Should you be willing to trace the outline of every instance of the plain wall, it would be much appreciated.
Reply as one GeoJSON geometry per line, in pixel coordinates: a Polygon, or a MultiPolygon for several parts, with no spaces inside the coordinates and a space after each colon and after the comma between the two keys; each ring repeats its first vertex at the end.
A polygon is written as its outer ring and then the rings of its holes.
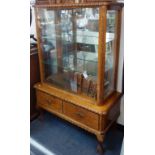
{"type": "MultiPolygon", "coordinates": [[[[122,92],[122,82],[123,78],[122,80],[123,75],[123,71],[124,55],[124,9],[122,12],[122,16],[121,31],[120,46],[119,62],[118,77],[118,83],[117,90],[120,92],[122,92]]],[[[117,121],[119,124],[124,125],[124,95],[121,100],[121,106],[120,110],[121,112],[119,117],[117,121]]]]}
{"type": "Polygon", "coordinates": [[[30,34],[34,34],[35,38],[37,37],[36,34],[36,26],[35,19],[34,8],[32,7],[31,6],[32,10],[32,21],[30,30],[30,34]]]}

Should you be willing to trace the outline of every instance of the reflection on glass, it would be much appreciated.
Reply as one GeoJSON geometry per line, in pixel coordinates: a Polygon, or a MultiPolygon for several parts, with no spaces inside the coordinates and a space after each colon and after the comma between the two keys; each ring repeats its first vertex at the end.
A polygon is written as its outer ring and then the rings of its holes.
{"type": "Polygon", "coordinates": [[[112,91],[113,93],[114,87],[114,60],[115,44],[115,38],[116,22],[116,11],[112,10],[108,10],[107,13],[107,24],[106,41],[106,55],[105,70],[105,74],[104,95],[105,99],[112,91]]]}
{"type": "Polygon", "coordinates": [[[45,74],[44,77],[45,81],[52,84],[56,86],[75,93],[81,93],[96,99],[97,93],[96,89],[97,85],[97,76],[98,42],[98,30],[99,12],[99,8],[82,8],[78,9],[64,10],[59,10],[39,9],[39,19],[41,30],[41,43],[43,54],[43,58],[44,70],[45,74]]]}

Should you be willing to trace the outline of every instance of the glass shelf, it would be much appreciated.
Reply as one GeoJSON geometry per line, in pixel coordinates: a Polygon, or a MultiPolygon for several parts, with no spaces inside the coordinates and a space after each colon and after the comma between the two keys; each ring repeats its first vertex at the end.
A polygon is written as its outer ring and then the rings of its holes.
{"type": "Polygon", "coordinates": [[[51,70],[51,73],[59,69],[62,71],[71,71],[78,72],[82,74],[85,72],[87,73],[84,73],[88,75],[87,76],[91,75],[93,76],[97,76],[97,68],[96,61],[94,66],[94,62],[89,62],[89,65],[91,65],[91,67],[90,69],[88,65],[86,65],[84,66],[80,64],[77,64],[73,66],[74,65],[65,65],[67,66],[63,65],[57,65],[59,64],[52,62],[54,61],[49,60],[48,61],[44,61],[43,64],[48,65],[48,66],[45,67],[48,67],[49,65],[50,70],[49,73],[51,70]]]}
{"type": "MultiPolygon", "coordinates": [[[[83,31],[78,30],[76,34],[75,40],[77,44],[78,43],[89,44],[98,45],[98,34],[97,32],[83,31]]],[[[52,40],[60,39],[61,41],[65,41],[70,40],[67,38],[73,38],[74,36],[74,35],[71,31],[69,34],[69,32],[67,33],[61,33],[61,35],[56,34],[52,34],[48,33],[47,35],[42,35],[43,40],[45,38],[50,38],[52,40]]],[[[114,40],[114,34],[112,33],[106,33],[106,43],[110,42],[114,40]]],[[[73,40],[73,39],[69,41],[71,42],[75,41],[73,40]]]]}

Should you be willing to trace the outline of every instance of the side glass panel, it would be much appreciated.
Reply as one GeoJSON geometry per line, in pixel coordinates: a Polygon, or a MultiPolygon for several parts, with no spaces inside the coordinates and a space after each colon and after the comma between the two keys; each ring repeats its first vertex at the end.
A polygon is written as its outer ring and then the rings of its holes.
{"type": "Polygon", "coordinates": [[[39,9],[39,17],[41,36],[40,36],[42,52],[43,52],[43,61],[42,61],[44,68],[44,80],[48,83],[54,85],[63,89],[74,93],[78,93],[83,94],[92,98],[96,99],[97,93],[97,77],[98,55],[98,41],[99,31],[98,27],[99,19],[99,8],[79,8],[81,9],[59,10],[39,9]]]}
{"type": "Polygon", "coordinates": [[[106,98],[109,94],[113,92],[114,88],[114,80],[115,64],[115,45],[116,29],[116,18],[117,12],[113,10],[108,10],[107,13],[107,23],[106,40],[106,48],[105,65],[105,73],[104,90],[104,98],[106,98]]]}

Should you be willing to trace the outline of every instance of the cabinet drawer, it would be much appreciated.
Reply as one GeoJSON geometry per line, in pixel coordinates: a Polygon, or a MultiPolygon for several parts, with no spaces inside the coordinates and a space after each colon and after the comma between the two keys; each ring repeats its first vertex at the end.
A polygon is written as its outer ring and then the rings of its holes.
{"type": "Polygon", "coordinates": [[[44,106],[53,110],[60,112],[62,112],[62,100],[58,99],[58,98],[47,94],[40,91],[37,91],[37,103],[42,106],[44,106]]]}
{"type": "Polygon", "coordinates": [[[98,114],[96,114],[87,110],[72,104],[67,102],[64,102],[63,105],[63,110],[64,114],[75,120],[88,126],[94,129],[98,130],[98,121],[99,117],[98,114]]]}

